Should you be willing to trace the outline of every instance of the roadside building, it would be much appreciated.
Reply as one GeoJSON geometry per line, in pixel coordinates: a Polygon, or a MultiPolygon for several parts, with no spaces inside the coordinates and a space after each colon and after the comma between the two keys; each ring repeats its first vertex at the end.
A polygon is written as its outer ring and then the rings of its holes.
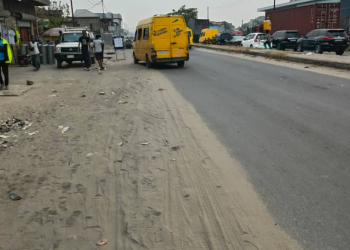
{"type": "Polygon", "coordinates": [[[92,31],[97,34],[107,33],[120,34],[121,31],[122,17],[120,14],[106,13],[93,13],[85,9],[77,9],[74,14],[74,16],[77,26],[82,27],[86,27],[92,31]]]}
{"type": "Polygon", "coordinates": [[[274,6],[263,7],[258,9],[259,12],[265,12],[265,16],[266,20],[270,20],[272,24],[272,32],[280,30],[298,30],[303,35],[314,29],[340,28],[340,13],[341,3],[349,2],[349,0],[291,0],[290,2],[282,4],[277,4],[274,11],[274,6]]]}
{"type": "Polygon", "coordinates": [[[13,31],[17,33],[20,41],[25,42],[30,40],[31,35],[38,36],[38,31],[35,14],[35,6],[50,6],[50,0],[24,0],[20,1],[12,0],[0,0],[0,29],[5,38],[9,39],[9,35],[13,31]]]}

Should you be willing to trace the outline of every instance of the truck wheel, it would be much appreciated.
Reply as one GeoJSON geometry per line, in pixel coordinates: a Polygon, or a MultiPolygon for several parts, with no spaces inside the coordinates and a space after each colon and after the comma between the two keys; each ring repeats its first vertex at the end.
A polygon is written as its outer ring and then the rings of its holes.
{"type": "Polygon", "coordinates": [[[149,59],[148,55],[146,55],[146,67],[148,68],[152,68],[152,64],[149,59]]]}
{"type": "Polygon", "coordinates": [[[134,53],[133,52],[133,56],[134,64],[138,64],[139,61],[136,57],[134,53]]]}
{"type": "Polygon", "coordinates": [[[62,68],[62,61],[61,60],[57,60],[57,68],[60,68],[58,69],[62,68]]]}
{"type": "Polygon", "coordinates": [[[179,61],[181,62],[177,62],[178,67],[180,68],[184,67],[185,63],[185,61],[179,61]]]}
{"type": "Polygon", "coordinates": [[[92,57],[91,59],[91,63],[94,64],[96,63],[95,57],[92,57]]]}

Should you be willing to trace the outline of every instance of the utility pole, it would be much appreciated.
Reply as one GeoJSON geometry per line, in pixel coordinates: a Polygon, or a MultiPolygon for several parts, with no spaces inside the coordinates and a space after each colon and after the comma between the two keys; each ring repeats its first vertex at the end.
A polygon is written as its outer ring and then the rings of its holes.
{"type": "Polygon", "coordinates": [[[73,4],[73,0],[71,0],[71,6],[72,16],[73,28],[75,25],[74,17],[74,13],[73,10],[74,12],[73,4]]]}
{"type": "Polygon", "coordinates": [[[274,12],[276,8],[276,0],[274,0],[274,12]]]}
{"type": "Polygon", "coordinates": [[[209,5],[207,8],[207,18],[209,21],[209,5]]]}
{"type": "Polygon", "coordinates": [[[104,3],[103,0],[101,0],[103,13],[103,19],[105,19],[104,7],[104,3]]]}

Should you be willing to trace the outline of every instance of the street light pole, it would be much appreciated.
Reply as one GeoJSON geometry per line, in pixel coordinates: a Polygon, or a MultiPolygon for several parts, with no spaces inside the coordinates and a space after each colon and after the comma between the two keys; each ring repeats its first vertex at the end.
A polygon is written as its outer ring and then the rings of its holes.
{"type": "Polygon", "coordinates": [[[275,12],[276,4],[276,0],[274,0],[274,10],[275,12]]]}
{"type": "Polygon", "coordinates": [[[74,12],[73,4],[73,0],[71,0],[71,6],[72,16],[73,28],[75,24],[74,18],[74,14],[73,10],[74,12]]]}

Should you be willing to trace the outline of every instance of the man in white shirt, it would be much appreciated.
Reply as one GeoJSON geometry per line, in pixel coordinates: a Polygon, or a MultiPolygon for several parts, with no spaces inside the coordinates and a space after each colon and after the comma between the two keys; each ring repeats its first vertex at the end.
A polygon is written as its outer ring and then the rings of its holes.
{"type": "Polygon", "coordinates": [[[34,67],[34,71],[38,71],[39,70],[41,65],[40,64],[40,53],[39,49],[38,42],[35,41],[35,37],[33,36],[32,35],[32,39],[30,43],[30,50],[32,57],[32,62],[34,67]]]}
{"type": "Polygon", "coordinates": [[[104,45],[103,41],[98,38],[101,36],[97,35],[96,34],[96,38],[93,42],[93,45],[95,54],[95,58],[98,62],[100,67],[100,70],[104,70],[103,64],[102,59],[103,61],[103,45],[104,45]]]}

